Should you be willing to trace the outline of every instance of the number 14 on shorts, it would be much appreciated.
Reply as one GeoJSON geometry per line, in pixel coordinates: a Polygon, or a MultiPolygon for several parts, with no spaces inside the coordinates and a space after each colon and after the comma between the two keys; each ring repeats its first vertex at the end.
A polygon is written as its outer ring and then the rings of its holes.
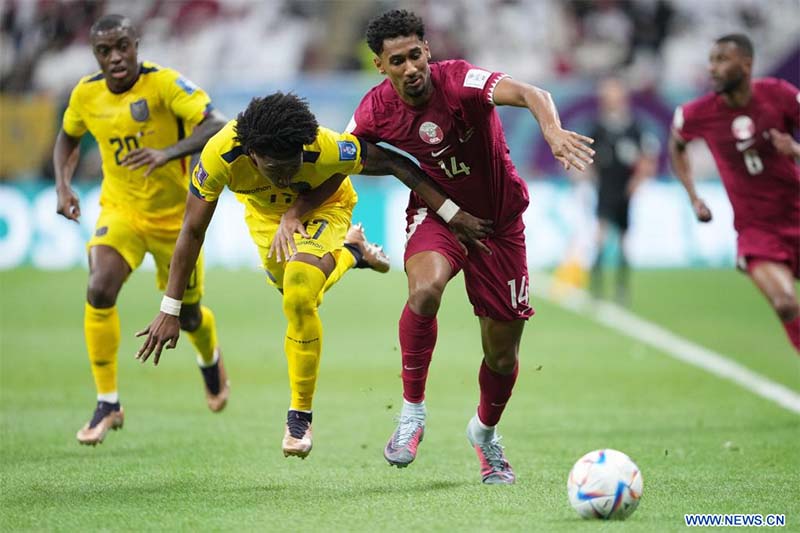
{"type": "Polygon", "coordinates": [[[529,284],[526,276],[523,276],[519,281],[518,285],[517,280],[513,279],[507,281],[510,291],[511,308],[516,309],[520,306],[524,306],[527,307],[529,303],[529,284]]]}

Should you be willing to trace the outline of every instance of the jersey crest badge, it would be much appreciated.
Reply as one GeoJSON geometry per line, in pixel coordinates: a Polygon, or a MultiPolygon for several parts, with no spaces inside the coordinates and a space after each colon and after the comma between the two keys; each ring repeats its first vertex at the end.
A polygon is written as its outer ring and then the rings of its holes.
{"type": "Polygon", "coordinates": [[[136,121],[140,122],[144,122],[148,120],[149,116],[149,110],[147,100],[143,98],[134,102],[130,103],[130,110],[132,118],[136,121]]]}
{"type": "Polygon", "coordinates": [[[357,153],[357,148],[354,142],[350,141],[336,141],[339,149],[339,161],[355,161],[357,153]]]}
{"type": "Polygon", "coordinates": [[[751,139],[755,133],[755,126],[753,121],[749,116],[741,115],[733,120],[731,127],[731,129],[735,139],[742,141],[751,139]]]}
{"type": "Polygon", "coordinates": [[[444,137],[444,134],[441,128],[437,124],[428,121],[422,124],[419,129],[419,136],[426,143],[435,145],[441,143],[444,137]]]}

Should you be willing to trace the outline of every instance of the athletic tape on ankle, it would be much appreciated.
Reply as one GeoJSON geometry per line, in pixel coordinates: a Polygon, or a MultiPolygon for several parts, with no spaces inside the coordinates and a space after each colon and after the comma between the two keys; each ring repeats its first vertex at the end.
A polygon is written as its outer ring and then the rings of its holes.
{"type": "Polygon", "coordinates": [[[174,316],[179,316],[182,304],[182,301],[164,295],[162,299],[160,308],[161,312],[174,316]]]}
{"type": "Polygon", "coordinates": [[[451,220],[457,213],[460,209],[459,206],[449,199],[446,199],[442,204],[437,210],[437,214],[448,224],[451,220]]]}

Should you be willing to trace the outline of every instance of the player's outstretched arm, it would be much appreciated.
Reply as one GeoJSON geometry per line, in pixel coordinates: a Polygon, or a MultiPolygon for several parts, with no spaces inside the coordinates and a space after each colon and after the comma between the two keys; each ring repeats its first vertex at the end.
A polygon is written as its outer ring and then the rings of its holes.
{"type": "Polygon", "coordinates": [[[382,148],[376,145],[362,141],[363,148],[368,156],[361,174],[379,176],[394,175],[404,184],[419,195],[428,206],[439,214],[463,244],[472,244],[487,253],[492,253],[480,240],[491,234],[493,221],[476,217],[461,209],[440,190],[432,179],[409,159],[396,152],[382,148]]]}
{"type": "Polygon", "coordinates": [[[136,337],[147,336],[144,343],[137,353],[135,357],[144,363],[154,352],[154,364],[158,365],[162,350],[175,348],[179,337],[180,327],[179,319],[182,297],[200,252],[208,225],[213,217],[217,202],[207,202],[188,192],[185,215],[170,265],[169,276],[166,292],[161,304],[161,310],[148,327],[136,333],[136,337]]]}
{"type": "Polygon", "coordinates": [[[688,195],[697,219],[702,222],[708,222],[712,220],[712,213],[705,203],[697,194],[691,172],[690,162],[686,150],[687,143],[673,132],[671,132],[668,144],[671,164],[674,173],[682,183],[688,195]]]}
{"type": "Polygon", "coordinates": [[[779,153],[796,159],[800,158],[800,143],[796,142],[790,134],[781,132],[774,128],[772,128],[769,133],[773,145],[779,153]]]}
{"type": "Polygon", "coordinates": [[[218,110],[212,110],[194,129],[191,135],[164,149],[157,149],[144,147],[130,151],[120,162],[131,169],[136,169],[146,165],[147,169],[143,176],[148,176],[152,171],[172,160],[200,152],[208,140],[222,128],[226,122],[225,117],[218,110]]]}
{"type": "Polygon", "coordinates": [[[300,193],[295,201],[281,218],[280,223],[269,249],[267,257],[271,259],[274,255],[278,262],[289,260],[297,251],[293,233],[298,233],[306,238],[310,238],[302,221],[304,216],[321,205],[338,190],[346,175],[340,174],[334,174],[319,186],[306,192],[300,193]]]}
{"type": "Polygon", "coordinates": [[[80,203],[78,197],[71,187],[71,180],[78,163],[80,138],[73,137],[67,134],[61,129],[58,134],[55,144],[53,156],[57,197],[57,213],[70,220],[77,222],[80,216],[80,203]]]}
{"type": "Polygon", "coordinates": [[[594,150],[589,146],[595,141],[591,138],[562,128],[559,115],[550,93],[537,87],[508,78],[503,78],[497,84],[493,93],[493,100],[496,105],[508,105],[528,108],[538,122],[543,135],[554,156],[563,166],[566,171],[573,167],[581,171],[585,170],[587,166],[593,163],[594,150]]]}

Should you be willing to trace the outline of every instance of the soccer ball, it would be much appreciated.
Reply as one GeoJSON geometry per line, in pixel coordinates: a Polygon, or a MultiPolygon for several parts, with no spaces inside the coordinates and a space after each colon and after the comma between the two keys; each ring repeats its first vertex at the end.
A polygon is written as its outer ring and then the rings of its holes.
{"type": "Polygon", "coordinates": [[[584,518],[616,519],[623,520],[632,514],[637,507],[643,491],[643,480],[637,465],[624,453],[611,449],[602,449],[587,453],[576,462],[569,474],[567,482],[568,495],[570,503],[580,516],[584,518]]]}

